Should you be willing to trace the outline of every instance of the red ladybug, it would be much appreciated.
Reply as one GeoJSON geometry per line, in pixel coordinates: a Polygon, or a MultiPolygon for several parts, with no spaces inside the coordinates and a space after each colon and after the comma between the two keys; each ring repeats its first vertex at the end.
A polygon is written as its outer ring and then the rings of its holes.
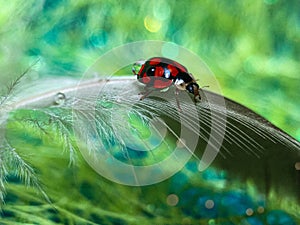
{"type": "MultiPolygon", "coordinates": [[[[135,75],[137,75],[137,79],[142,83],[144,83],[146,86],[144,95],[140,98],[143,99],[149,95],[153,90],[158,89],[165,89],[175,84],[176,90],[175,94],[178,96],[179,90],[186,90],[194,95],[195,102],[200,101],[199,86],[194,78],[183,65],[173,60],[167,58],[159,57],[154,57],[144,61],[139,61],[134,64],[132,70],[135,75]]],[[[176,96],[177,104],[178,102],[177,98],[176,96]]]]}

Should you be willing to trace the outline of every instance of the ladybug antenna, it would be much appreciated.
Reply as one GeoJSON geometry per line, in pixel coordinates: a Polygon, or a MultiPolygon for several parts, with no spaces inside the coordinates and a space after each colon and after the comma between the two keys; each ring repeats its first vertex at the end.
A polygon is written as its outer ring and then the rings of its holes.
{"type": "Polygon", "coordinates": [[[202,86],[201,89],[205,88],[209,88],[211,86],[208,85],[204,85],[206,86],[202,86]]]}

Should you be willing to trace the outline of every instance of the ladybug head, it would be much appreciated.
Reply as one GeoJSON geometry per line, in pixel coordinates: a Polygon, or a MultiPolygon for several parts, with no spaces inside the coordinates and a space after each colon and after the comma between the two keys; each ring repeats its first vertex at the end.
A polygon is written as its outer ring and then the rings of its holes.
{"type": "Polygon", "coordinates": [[[135,62],[132,67],[132,71],[134,75],[138,75],[139,72],[143,64],[144,65],[145,64],[145,60],[140,60],[136,62],[135,62]]]}
{"type": "Polygon", "coordinates": [[[186,85],[186,90],[191,93],[194,94],[195,101],[199,101],[201,99],[199,93],[199,85],[197,83],[193,82],[186,85]]]}
{"type": "Polygon", "coordinates": [[[194,94],[195,91],[199,89],[199,85],[196,83],[190,83],[186,86],[186,90],[191,93],[194,94]]]}

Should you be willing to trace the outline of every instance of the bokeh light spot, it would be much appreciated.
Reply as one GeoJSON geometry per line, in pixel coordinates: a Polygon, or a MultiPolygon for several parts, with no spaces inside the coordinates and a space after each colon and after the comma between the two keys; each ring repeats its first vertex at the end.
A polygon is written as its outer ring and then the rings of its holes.
{"type": "Polygon", "coordinates": [[[260,206],[257,208],[257,212],[261,214],[264,213],[264,209],[265,211],[264,207],[260,206]]]}
{"type": "Polygon", "coordinates": [[[248,216],[252,216],[254,212],[252,208],[248,208],[246,211],[246,215],[248,216]]]}
{"type": "Polygon", "coordinates": [[[174,194],[171,194],[167,196],[167,200],[166,200],[168,205],[172,206],[176,206],[178,204],[179,200],[178,196],[174,194]]]}
{"type": "Polygon", "coordinates": [[[214,201],[212,200],[207,200],[205,203],[205,207],[208,209],[212,209],[214,206],[214,201]]]}
{"type": "Polygon", "coordinates": [[[149,16],[146,16],[144,19],[144,25],[147,30],[154,33],[159,31],[160,30],[162,26],[162,22],[161,21],[149,16]]]}

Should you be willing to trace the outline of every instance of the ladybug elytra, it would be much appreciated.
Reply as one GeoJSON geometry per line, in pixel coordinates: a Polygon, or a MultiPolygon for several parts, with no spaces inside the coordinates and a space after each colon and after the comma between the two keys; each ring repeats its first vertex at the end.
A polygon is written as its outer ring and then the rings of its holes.
{"type": "MultiPolygon", "coordinates": [[[[153,90],[158,89],[162,90],[167,88],[171,86],[171,85],[175,85],[176,89],[175,95],[177,96],[180,90],[185,90],[194,95],[194,99],[197,103],[201,98],[199,92],[199,86],[194,78],[183,65],[173,60],[167,58],[159,57],[154,57],[144,61],[139,61],[134,64],[132,70],[135,75],[137,75],[137,79],[142,83],[146,85],[146,90],[144,94],[140,99],[143,99],[149,95],[153,90]]],[[[178,98],[176,97],[177,102],[179,106],[178,98]]]]}

